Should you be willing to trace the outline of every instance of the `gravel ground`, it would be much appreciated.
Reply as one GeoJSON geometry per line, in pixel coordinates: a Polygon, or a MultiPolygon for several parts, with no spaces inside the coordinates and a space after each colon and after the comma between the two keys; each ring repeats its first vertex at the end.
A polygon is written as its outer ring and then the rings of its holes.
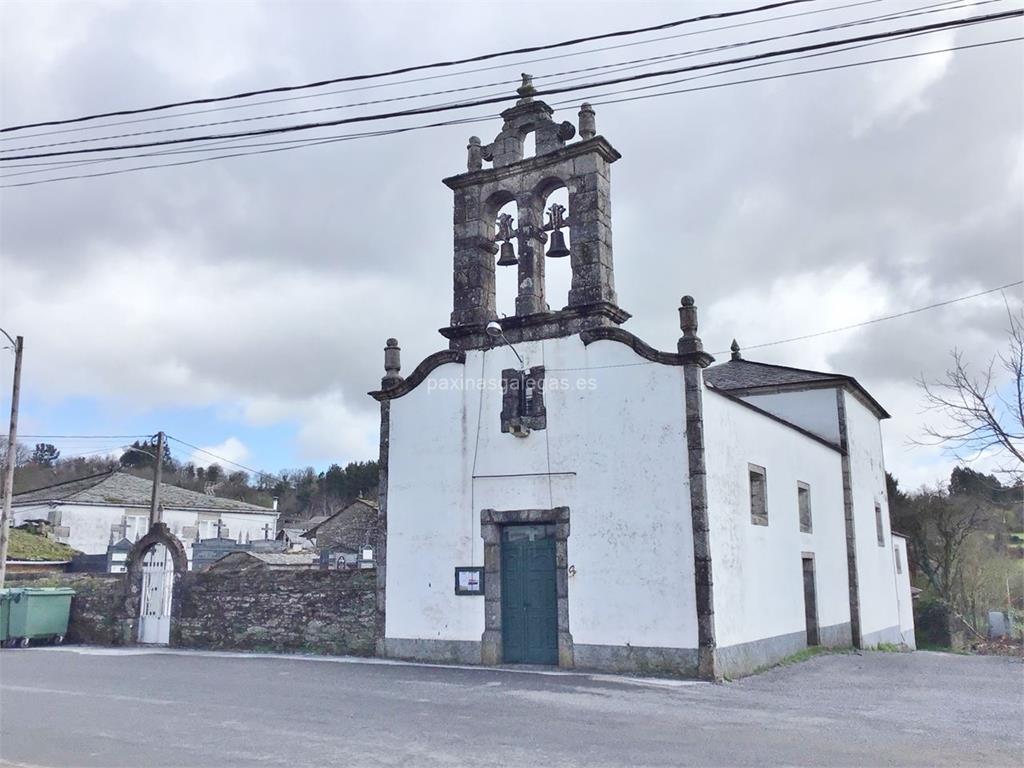
{"type": "Polygon", "coordinates": [[[42,649],[0,652],[0,763],[34,766],[318,766],[348,763],[360,765],[729,766],[1018,766],[1024,749],[1024,666],[1019,659],[928,653],[874,653],[826,655],[721,686],[593,675],[396,664],[370,661],[177,651],[42,649]]]}

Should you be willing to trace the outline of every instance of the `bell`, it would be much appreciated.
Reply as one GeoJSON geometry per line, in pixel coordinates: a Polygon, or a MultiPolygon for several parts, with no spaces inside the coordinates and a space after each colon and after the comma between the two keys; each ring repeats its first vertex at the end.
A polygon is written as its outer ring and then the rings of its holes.
{"type": "Polygon", "coordinates": [[[518,264],[518,260],[515,254],[514,248],[511,242],[505,240],[500,247],[500,254],[497,263],[500,266],[509,266],[518,264]]]}
{"type": "Polygon", "coordinates": [[[554,230],[551,234],[551,241],[546,255],[551,258],[562,258],[570,255],[570,251],[566,246],[564,236],[561,230],[554,230]]]}

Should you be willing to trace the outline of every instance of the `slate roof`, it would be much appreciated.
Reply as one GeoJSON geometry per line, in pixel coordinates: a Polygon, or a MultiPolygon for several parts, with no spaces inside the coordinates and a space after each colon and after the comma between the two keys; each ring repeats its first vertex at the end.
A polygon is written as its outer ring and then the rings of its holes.
{"type": "Polygon", "coordinates": [[[794,385],[823,386],[848,386],[864,397],[880,418],[889,418],[889,414],[853,377],[845,375],[764,363],[742,359],[734,359],[705,369],[703,376],[705,382],[714,388],[728,392],[738,392],[753,393],[758,389],[790,386],[794,385]]]}
{"type": "Polygon", "coordinates": [[[308,526],[303,534],[304,537],[308,538],[316,535],[316,531],[322,524],[339,516],[345,513],[349,510],[356,504],[362,504],[373,510],[379,510],[378,502],[372,500],[359,498],[355,500],[331,515],[315,517],[306,522],[308,526]]]}
{"type": "MultiPolygon", "coordinates": [[[[12,498],[12,506],[43,503],[68,503],[136,506],[149,507],[152,493],[152,482],[148,480],[115,470],[16,494],[12,498]]],[[[185,489],[161,482],[160,504],[165,510],[178,509],[276,514],[273,509],[231,499],[213,496],[185,489]]]]}
{"type": "Polygon", "coordinates": [[[318,558],[315,554],[303,552],[299,553],[277,553],[246,550],[244,551],[239,550],[226,554],[210,566],[228,566],[233,562],[250,558],[259,561],[269,567],[310,567],[317,563],[318,558]]]}

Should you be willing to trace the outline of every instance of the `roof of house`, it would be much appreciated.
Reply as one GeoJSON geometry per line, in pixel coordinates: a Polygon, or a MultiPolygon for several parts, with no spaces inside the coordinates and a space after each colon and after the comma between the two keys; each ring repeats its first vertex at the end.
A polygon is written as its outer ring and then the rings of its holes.
{"type": "MultiPolygon", "coordinates": [[[[121,471],[115,470],[64,482],[16,494],[12,498],[12,506],[44,503],[68,503],[149,507],[151,502],[152,482],[121,471]]],[[[160,503],[164,510],[179,509],[271,514],[276,514],[274,509],[231,499],[214,496],[189,490],[165,483],[160,484],[160,503]]]]}
{"type": "Polygon", "coordinates": [[[353,501],[338,511],[331,515],[312,518],[307,522],[313,524],[308,526],[302,536],[308,538],[316,535],[316,530],[324,523],[346,513],[355,505],[360,504],[375,510],[379,509],[377,502],[372,500],[359,498],[353,501]]]}
{"type": "Polygon", "coordinates": [[[315,554],[306,552],[292,553],[281,553],[246,550],[247,551],[234,551],[217,560],[213,565],[228,564],[233,561],[251,558],[271,567],[305,567],[314,565],[318,559],[315,554]]]}
{"type": "Polygon", "coordinates": [[[68,562],[77,551],[67,545],[53,540],[46,536],[17,528],[12,528],[9,532],[10,536],[7,557],[7,561],[28,562],[68,562]]]}
{"type": "Polygon", "coordinates": [[[292,543],[313,548],[313,542],[304,537],[305,529],[301,528],[286,527],[279,530],[276,539],[281,540],[286,540],[292,543]]]}
{"type": "Polygon", "coordinates": [[[736,393],[741,392],[752,394],[759,390],[802,385],[812,387],[847,386],[862,397],[881,419],[890,417],[883,407],[851,376],[758,362],[739,358],[733,359],[704,370],[704,382],[717,389],[736,393]]]}

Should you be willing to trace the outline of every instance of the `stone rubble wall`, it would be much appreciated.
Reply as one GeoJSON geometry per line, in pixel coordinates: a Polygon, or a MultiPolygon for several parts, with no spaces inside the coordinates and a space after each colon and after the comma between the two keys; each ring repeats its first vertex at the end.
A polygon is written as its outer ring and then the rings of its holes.
{"type": "Polygon", "coordinates": [[[68,587],[76,591],[72,599],[68,631],[65,637],[66,643],[108,646],[122,644],[124,593],[124,574],[102,574],[49,573],[35,575],[19,574],[17,579],[8,581],[5,587],[68,587]]]}
{"type": "MultiPolygon", "coordinates": [[[[295,571],[251,570],[240,572],[186,573],[175,590],[175,618],[172,622],[172,646],[201,649],[224,649],[371,656],[375,650],[376,573],[370,569],[359,571],[295,571]]],[[[19,575],[19,579],[8,582],[8,587],[69,587],[75,590],[66,642],[106,646],[135,644],[125,607],[125,574],[71,574],[19,575]]]]}
{"type": "Polygon", "coordinates": [[[373,570],[347,572],[311,570],[294,571],[249,570],[242,572],[188,573],[182,581],[180,615],[177,630],[181,648],[234,649],[371,656],[375,649],[375,600],[376,576],[373,570]]]}

